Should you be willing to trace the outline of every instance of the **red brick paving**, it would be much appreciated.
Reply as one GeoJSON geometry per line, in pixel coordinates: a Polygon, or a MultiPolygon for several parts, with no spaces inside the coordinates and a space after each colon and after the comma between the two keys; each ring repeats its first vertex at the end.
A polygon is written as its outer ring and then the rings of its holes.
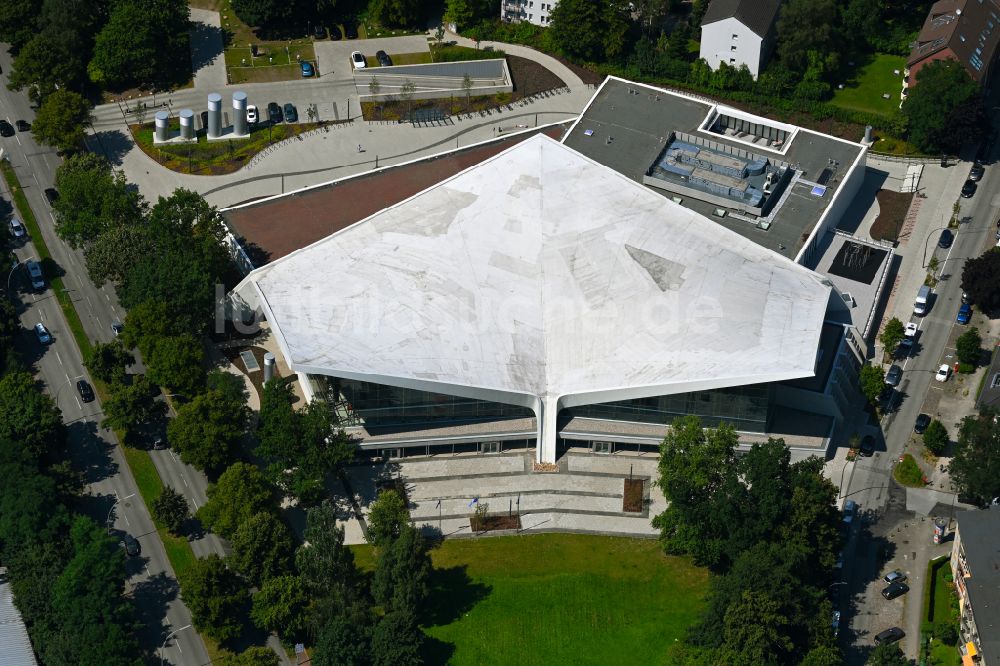
{"type": "MultiPolygon", "coordinates": [[[[486,145],[456,151],[435,159],[429,159],[371,174],[363,174],[328,186],[225,212],[224,216],[235,236],[241,239],[255,266],[263,265],[328,236],[387,207],[391,206],[505,150],[536,133],[530,132],[492,142],[486,145]]],[[[549,137],[559,140],[564,130],[557,126],[544,131],[549,137]]]]}

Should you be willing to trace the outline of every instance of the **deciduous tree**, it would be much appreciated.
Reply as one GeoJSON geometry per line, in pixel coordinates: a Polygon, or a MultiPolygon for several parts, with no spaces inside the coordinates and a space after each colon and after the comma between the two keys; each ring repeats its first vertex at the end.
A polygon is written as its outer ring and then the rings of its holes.
{"type": "Polygon", "coordinates": [[[596,3],[589,0],[561,0],[550,12],[552,42],[567,55],[593,62],[599,62],[616,58],[623,53],[628,23],[622,5],[615,3],[596,3]]]}
{"type": "Polygon", "coordinates": [[[165,526],[169,532],[175,535],[183,534],[184,525],[190,515],[190,511],[187,501],[184,496],[169,486],[165,486],[161,492],[153,502],[152,511],[154,518],[165,526]]]}
{"type": "Polygon", "coordinates": [[[956,152],[966,142],[978,139],[986,123],[982,96],[978,86],[969,75],[962,64],[956,60],[944,59],[931,62],[921,67],[916,74],[914,85],[910,87],[902,109],[909,122],[911,142],[925,152],[956,152]]]}
{"type": "Polygon", "coordinates": [[[97,36],[88,70],[92,81],[117,89],[124,86],[165,84],[178,81],[182,72],[190,73],[190,59],[188,53],[188,4],[182,0],[120,0],[113,5],[109,19],[97,36]]]}
{"type": "Polygon", "coordinates": [[[372,581],[372,594],[376,602],[388,612],[407,611],[418,616],[429,593],[429,580],[431,564],[426,541],[416,528],[404,523],[398,536],[379,550],[377,565],[372,581]]]}
{"type": "Polygon", "coordinates": [[[71,156],[56,171],[56,184],[61,195],[53,204],[56,220],[56,232],[74,247],[80,247],[94,241],[105,229],[141,223],[145,213],[145,202],[135,189],[129,186],[122,172],[113,170],[104,158],[94,153],[84,153],[71,156]]]}
{"type": "Polygon", "coordinates": [[[279,27],[288,20],[294,10],[294,6],[290,3],[282,0],[233,0],[232,4],[233,10],[239,18],[251,26],[271,29],[279,27]]]}
{"type": "Polygon", "coordinates": [[[885,387],[885,373],[882,367],[866,364],[860,369],[859,378],[862,392],[871,405],[877,405],[880,397],[885,387]]]}
{"type": "Polygon", "coordinates": [[[219,390],[210,390],[177,407],[177,416],[168,423],[168,437],[173,448],[178,451],[184,461],[215,476],[236,460],[241,439],[244,435],[250,411],[241,399],[236,400],[219,390]]]}
{"type": "Polygon", "coordinates": [[[133,375],[131,383],[115,383],[110,388],[110,394],[103,404],[105,416],[102,422],[103,427],[127,430],[136,426],[152,423],[163,419],[166,412],[166,404],[155,399],[158,391],[145,375],[133,375]]]}
{"type": "Polygon", "coordinates": [[[962,273],[961,286],[971,302],[980,307],[988,316],[1000,311],[1000,248],[993,247],[978,257],[966,260],[962,273]]]}
{"type": "Polygon", "coordinates": [[[193,621],[198,630],[213,638],[223,641],[237,637],[242,629],[240,618],[244,617],[250,600],[250,596],[245,582],[241,580],[237,574],[230,570],[218,555],[212,554],[205,558],[198,559],[187,574],[184,590],[184,600],[191,612],[193,621]]]}
{"type": "Polygon", "coordinates": [[[956,354],[961,364],[978,365],[982,354],[981,346],[982,342],[981,336],[976,328],[970,328],[957,338],[956,343],[956,354]]]}
{"type": "Polygon", "coordinates": [[[389,612],[379,620],[372,633],[371,646],[372,662],[374,666],[419,666],[424,663],[419,651],[423,643],[423,634],[417,625],[416,617],[412,612],[404,611],[389,612]]]}
{"type": "Polygon", "coordinates": [[[223,658],[221,662],[221,666],[278,666],[280,662],[278,655],[269,647],[259,646],[252,646],[238,654],[230,654],[223,658]]]}
{"type": "Polygon", "coordinates": [[[345,614],[335,616],[324,625],[319,633],[313,658],[314,666],[371,666],[371,629],[365,624],[358,624],[345,614]]]}
{"type": "Polygon", "coordinates": [[[107,383],[122,382],[127,374],[127,368],[135,363],[135,358],[122,344],[118,339],[108,343],[95,343],[84,362],[85,366],[91,375],[107,383]]]}
{"type": "Polygon", "coordinates": [[[308,509],[306,516],[306,527],[304,533],[305,544],[299,547],[295,556],[296,566],[308,591],[314,596],[334,595],[341,599],[353,599],[358,595],[359,579],[352,551],[344,546],[344,529],[337,524],[336,506],[328,500],[315,507],[308,509]]]}
{"type": "Polygon", "coordinates": [[[310,600],[302,582],[297,576],[285,576],[273,577],[265,581],[258,592],[253,596],[251,616],[256,626],[264,630],[278,634],[285,642],[292,642],[299,639],[305,631],[308,605],[310,600]]]}
{"type": "Polygon", "coordinates": [[[869,666],[911,666],[912,662],[903,653],[898,643],[887,643],[878,646],[870,653],[866,665],[869,666]]]}
{"type": "Polygon", "coordinates": [[[400,535],[403,530],[409,523],[410,517],[406,502],[402,495],[393,489],[387,489],[380,492],[377,499],[370,505],[368,519],[368,541],[378,548],[385,548],[400,535]]]}
{"type": "Polygon", "coordinates": [[[892,353],[903,339],[905,336],[905,329],[903,324],[898,318],[894,317],[888,321],[879,338],[884,350],[888,353],[892,353]]]}
{"type": "MultiPolygon", "coordinates": [[[[29,372],[17,371],[8,373],[0,378],[0,439],[15,442],[36,461],[62,446],[64,434],[61,413],[51,398],[40,391],[36,385],[34,377],[29,372]]],[[[53,389],[58,391],[60,387],[53,389]]]]}
{"type": "Polygon", "coordinates": [[[967,416],[961,423],[954,455],[949,466],[949,474],[962,499],[985,507],[995,498],[1000,497],[1000,427],[994,422],[992,413],[981,416],[967,416]]]}
{"type": "Polygon", "coordinates": [[[32,132],[39,141],[65,152],[72,152],[82,149],[85,133],[84,124],[88,122],[90,117],[90,103],[80,95],[70,90],[59,89],[46,96],[39,109],[32,125],[32,132]]]}
{"type": "Polygon", "coordinates": [[[948,443],[948,434],[944,425],[939,420],[934,419],[927,427],[922,436],[924,445],[929,451],[935,455],[941,455],[944,451],[948,443]]]}
{"type": "Polygon", "coordinates": [[[263,511],[249,516],[238,525],[230,540],[233,551],[230,557],[233,566],[253,584],[259,586],[270,578],[287,574],[290,570],[293,547],[292,537],[287,527],[274,513],[263,511]]]}
{"type": "Polygon", "coordinates": [[[170,391],[189,397],[195,395],[203,388],[204,378],[204,348],[200,339],[190,334],[157,338],[147,342],[148,352],[144,358],[150,379],[156,384],[167,387],[170,391]]]}
{"type": "Polygon", "coordinates": [[[221,536],[228,538],[233,535],[241,523],[255,513],[275,510],[276,504],[273,489],[267,480],[254,465],[246,463],[235,463],[224,472],[215,484],[209,485],[207,492],[209,501],[198,510],[197,517],[221,536]]]}

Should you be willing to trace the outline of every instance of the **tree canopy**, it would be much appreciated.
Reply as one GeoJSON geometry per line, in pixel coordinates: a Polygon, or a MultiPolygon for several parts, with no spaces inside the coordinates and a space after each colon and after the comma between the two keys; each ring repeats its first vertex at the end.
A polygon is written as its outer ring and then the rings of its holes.
{"type": "Polygon", "coordinates": [[[103,404],[105,416],[102,422],[103,427],[127,430],[135,427],[160,421],[165,417],[167,408],[165,403],[156,399],[159,389],[144,375],[133,375],[130,383],[113,383],[110,388],[110,394],[103,404]]]}
{"type": "Polygon", "coordinates": [[[600,62],[605,60],[618,58],[624,52],[628,21],[623,5],[616,3],[596,3],[591,0],[561,0],[550,12],[550,32],[553,43],[562,51],[568,55],[592,62],[600,62]]]}
{"type": "Polygon", "coordinates": [[[230,540],[233,551],[230,559],[231,565],[252,583],[259,586],[270,578],[286,575],[290,572],[293,547],[292,536],[287,526],[273,513],[266,510],[250,515],[238,525],[230,540]]]}
{"type": "Polygon", "coordinates": [[[394,489],[386,489],[381,491],[376,499],[369,508],[368,523],[368,541],[378,548],[382,548],[392,543],[409,523],[410,519],[409,512],[404,497],[394,489]]]}
{"type": "Polygon", "coordinates": [[[171,444],[185,462],[214,475],[220,473],[237,458],[241,439],[244,435],[249,417],[249,411],[242,399],[235,399],[220,390],[210,390],[194,397],[190,402],[180,405],[177,409],[177,416],[168,423],[168,437],[171,444]]]}
{"type": "Polygon", "coordinates": [[[949,472],[960,497],[969,502],[985,507],[995,498],[1000,497],[1000,427],[995,423],[991,414],[980,416],[967,416],[961,423],[954,455],[949,465],[949,472]]]}
{"type": "Polygon", "coordinates": [[[79,94],[70,90],[58,89],[47,96],[41,104],[31,128],[34,135],[40,142],[55,147],[64,153],[83,149],[85,133],[84,125],[90,119],[90,103],[79,94]]]}
{"type": "Polygon", "coordinates": [[[859,377],[862,392],[871,405],[877,405],[880,397],[885,388],[885,371],[879,366],[868,364],[864,364],[860,370],[859,377]]]}
{"type": "Polygon", "coordinates": [[[978,365],[982,355],[982,338],[976,328],[970,328],[957,338],[956,343],[956,355],[961,363],[971,365],[978,365]]]}
{"type": "Polygon", "coordinates": [[[905,329],[903,323],[898,318],[894,317],[887,322],[885,327],[879,337],[885,351],[891,353],[894,351],[905,336],[905,329]]]}
{"type": "Polygon", "coordinates": [[[935,455],[941,455],[944,451],[949,441],[947,429],[939,420],[934,419],[926,428],[922,436],[924,445],[929,451],[935,455]]]}
{"type": "Polygon", "coordinates": [[[259,591],[253,596],[251,616],[256,626],[266,631],[275,632],[287,642],[291,642],[300,639],[306,628],[307,609],[310,599],[301,580],[297,576],[286,575],[273,577],[263,582],[259,591]]]}
{"type": "Polygon", "coordinates": [[[335,505],[328,500],[317,506],[308,509],[304,534],[305,545],[300,546],[295,555],[296,566],[308,591],[315,596],[332,595],[341,600],[355,599],[359,594],[360,578],[355,565],[353,552],[344,545],[344,529],[338,525],[335,505]]]}
{"type": "Polygon", "coordinates": [[[52,205],[55,214],[57,233],[73,247],[81,247],[91,242],[106,229],[136,224],[142,221],[145,211],[145,203],[136,190],[129,186],[122,172],[114,170],[104,158],[94,153],[82,153],[69,157],[56,171],[56,184],[61,195],[52,205]]]}
{"type": "Polygon", "coordinates": [[[108,21],[96,37],[92,59],[88,66],[89,77],[94,81],[116,89],[133,86],[184,82],[178,78],[190,74],[190,61],[188,39],[189,10],[186,0],[120,0],[113,5],[108,21]]]}
{"type": "Polygon", "coordinates": [[[406,611],[419,616],[430,590],[429,581],[431,566],[427,542],[416,528],[405,523],[399,535],[386,545],[380,549],[371,588],[373,597],[387,612],[406,611]]]}
{"type": "Polygon", "coordinates": [[[235,638],[243,628],[240,619],[245,616],[250,597],[246,584],[226,566],[225,562],[217,555],[213,554],[198,560],[190,569],[186,577],[184,589],[184,601],[190,610],[193,621],[198,630],[213,638],[223,641],[235,638]]]}
{"type": "Polygon", "coordinates": [[[267,480],[254,465],[246,463],[235,463],[223,472],[216,483],[209,485],[207,492],[209,500],[197,512],[198,518],[220,535],[227,538],[231,537],[242,523],[251,516],[260,512],[273,511],[276,505],[273,489],[267,480]]]}
{"type": "Polygon", "coordinates": [[[966,260],[962,273],[961,284],[962,289],[968,296],[970,301],[976,305],[988,315],[992,315],[1000,311],[1000,248],[992,247],[980,256],[966,260]]]}
{"type": "Polygon", "coordinates": [[[153,502],[151,509],[155,519],[164,525],[171,534],[178,535],[183,533],[184,526],[190,515],[190,511],[187,501],[183,495],[169,486],[165,486],[161,492],[153,502]]]}
{"type": "Polygon", "coordinates": [[[51,398],[38,390],[33,376],[29,372],[16,371],[9,372],[0,378],[0,439],[18,443],[34,460],[38,460],[55,450],[61,449],[63,443],[64,431],[61,413],[51,398]]]}
{"type": "Polygon", "coordinates": [[[957,152],[964,143],[977,140],[985,125],[985,114],[979,86],[975,83],[962,64],[956,60],[945,59],[933,61],[921,67],[916,73],[914,85],[910,87],[902,109],[909,122],[911,142],[924,152],[957,152]]]}

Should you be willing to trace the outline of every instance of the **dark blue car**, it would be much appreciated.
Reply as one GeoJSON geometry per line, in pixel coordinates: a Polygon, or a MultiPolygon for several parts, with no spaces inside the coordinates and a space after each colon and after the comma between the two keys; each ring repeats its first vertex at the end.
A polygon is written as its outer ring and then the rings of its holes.
{"type": "Polygon", "coordinates": [[[957,322],[961,324],[968,324],[971,318],[972,312],[971,306],[967,303],[963,303],[960,308],[957,315],[957,322]]]}

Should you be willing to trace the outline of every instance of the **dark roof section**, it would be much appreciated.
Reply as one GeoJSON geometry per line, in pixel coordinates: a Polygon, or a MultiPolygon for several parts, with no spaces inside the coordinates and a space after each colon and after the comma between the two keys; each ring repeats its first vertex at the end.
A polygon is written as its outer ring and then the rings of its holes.
{"type": "MultiPolygon", "coordinates": [[[[1000,655],[1000,568],[1000,508],[996,507],[986,510],[963,511],[956,514],[963,549],[971,576],[965,580],[984,655],[1000,655]]],[[[998,664],[1000,660],[988,656],[985,664],[998,664]]]]}
{"type": "Polygon", "coordinates": [[[991,364],[987,371],[986,379],[977,401],[977,409],[981,410],[985,408],[989,408],[1000,412],[1000,353],[995,353],[993,357],[991,364]]]}
{"type": "Polygon", "coordinates": [[[326,185],[240,207],[222,210],[224,220],[247,254],[255,267],[259,267],[299,249],[303,248],[424,190],[474,165],[478,164],[538,132],[543,132],[558,141],[567,127],[561,124],[534,131],[529,131],[410,163],[351,176],[326,185]]]}
{"type": "Polygon", "coordinates": [[[912,66],[946,48],[950,49],[979,84],[986,77],[992,64],[1000,37],[1000,25],[993,17],[1000,15],[1000,5],[994,0],[940,0],[933,4],[908,58],[906,66],[912,66]],[[972,64],[975,58],[981,63],[978,68],[972,64]]]}
{"type": "Polygon", "coordinates": [[[702,20],[701,27],[729,18],[735,18],[755,33],[763,37],[767,35],[776,19],[782,0],[712,0],[702,20]]]}

